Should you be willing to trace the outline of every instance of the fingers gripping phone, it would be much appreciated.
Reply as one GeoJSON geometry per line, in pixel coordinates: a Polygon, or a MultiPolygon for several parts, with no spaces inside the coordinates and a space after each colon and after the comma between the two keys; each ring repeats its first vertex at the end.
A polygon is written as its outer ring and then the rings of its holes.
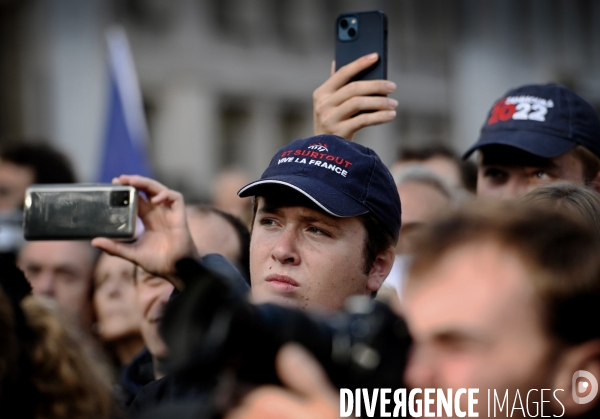
{"type": "Polygon", "coordinates": [[[137,195],[135,188],[131,186],[106,184],[53,184],[51,185],[32,185],[26,190],[23,220],[24,236],[26,240],[70,240],[91,239],[97,237],[105,237],[121,239],[134,239],[136,231],[137,195]]]}
{"type": "Polygon", "coordinates": [[[335,60],[336,70],[365,55],[376,52],[379,57],[378,61],[372,66],[355,76],[352,80],[372,80],[387,79],[387,17],[382,11],[366,11],[364,12],[345,13],[339,15],[336,20],[335,53],[335,60]]]}

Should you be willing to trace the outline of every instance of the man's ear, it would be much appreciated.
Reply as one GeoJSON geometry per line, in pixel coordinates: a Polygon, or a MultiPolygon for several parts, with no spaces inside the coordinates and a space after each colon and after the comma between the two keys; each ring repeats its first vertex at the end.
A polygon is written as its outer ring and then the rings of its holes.
{"type": "MultiPolygon", "coordinates": [[[[576,403],[573,397],[573,385],[578,386],[578,382],[573,382],[573,376],[575,372],[582,370],[587,371],[595,377],[596,382],[589,383],[590,392],[596,385],[597,391],[600,380],[600,339],[593,339],[566,349],[557,364],[552,389],[562,389],[565,391],[555,391],[555,398],[563,405],[566,413],[564,416],[569,417],[577,417],[597,407],[600,401],[600,397],[597,396],[587,404],[580,404],[576,403]]],[[[557,415],[561,413],[562,408],[558,405],[553,409],[557,415]]],[[[589,390],[582,394],[577,391],[577,387],[575,387],[576,394],[580,397],[586,396],[589,392],[589,390]]]]}
{"type": "Polygon", "coordinates": [[[596,192],[600,193],[600,171],[598,172],[597,172],[595,177],[591,181],[588,186],[595,190],[596,192]]]}
{"type": "Polygon", "coordinates": [[[383,282],[387,277],[392,268],[395,258],[394,247],[390,247],[378,255],[375,260],[373,266],[368,275],[366,286],[367,290],[371,292],[376,291],[379,289],[383,282]]]}

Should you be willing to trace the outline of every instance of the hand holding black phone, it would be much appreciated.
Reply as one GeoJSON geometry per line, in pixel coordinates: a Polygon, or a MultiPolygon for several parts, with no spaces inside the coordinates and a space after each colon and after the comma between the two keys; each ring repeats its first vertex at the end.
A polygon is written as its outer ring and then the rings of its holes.
{"type": "Polygon", "coordinates": [[[351,80],[378,80],[387,79],[387,17],[382,11],[366,11],[365,12],[345,13],[338,16],[336,20],[335,31],[335,58],[336,70],[354,61],[360,57],[373,53],[377,53],[379,58],[375,64],[357,75],[351,80]]]}
{"type": "Polygon", "coordinates": [[[385,97],[396,90],[396,85],[387,80],[387,18],[381,11],[367,11],[365,12],[343,13],[335,19],[335,70],[327,80],[313,92],[313,126],[315,135],[327,133],[338,135],[349,140],[353,139],[355,133],[362,128],[389,122],[396,117],[397,100],[385,97]]]}

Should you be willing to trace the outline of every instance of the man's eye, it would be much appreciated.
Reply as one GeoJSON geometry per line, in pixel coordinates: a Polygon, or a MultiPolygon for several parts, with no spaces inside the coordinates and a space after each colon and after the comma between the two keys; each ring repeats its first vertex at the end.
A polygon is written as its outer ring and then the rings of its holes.
{"type": "Polygon", "coordinates": [[[329,233],[327,232],[326,231],[314,226],[311,226],[306,229],[310,232],[310,233],[318,235],[322,235],[329,236],[329,233]]]}
{"type": "Polygon", "coordinates": [[[58,272],[57,275],[58,280],[64,283],[68,284],[76,282],[79,278],[80,277],[76,274],[72,272],[66,271],[62,272],[58,272]]]}
{"type": "Polygon", "coordinates": [[[550,175],[546,172],[542,170],[538,170],[540,171],[536,171],[534,175],[535,175],[536,178],[543,179],[547,179],[549,176],[550,175]]]}
{"type": "Polygon", "coordinates": [[[484,176],[492,179],[499,180],[503,179],[507,177],[507,172],[504,171],[496,168],[489,168],[484,171],[484,176]]]}

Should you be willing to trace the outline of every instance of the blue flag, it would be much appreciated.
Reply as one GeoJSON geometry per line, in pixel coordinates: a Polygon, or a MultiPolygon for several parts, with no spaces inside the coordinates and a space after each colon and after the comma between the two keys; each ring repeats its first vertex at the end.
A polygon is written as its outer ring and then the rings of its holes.
{"type": "Polygon", "coordinates": [[[124,31],[118,27],[107,32],[109,67],[109,88],[107,118],[107,125],[105,129],[102,159],[98,182],[108,182],[122,174],[136,174],[153,177],[147,150],[148,135],[140,90],[128,42],[124,31]]]}

